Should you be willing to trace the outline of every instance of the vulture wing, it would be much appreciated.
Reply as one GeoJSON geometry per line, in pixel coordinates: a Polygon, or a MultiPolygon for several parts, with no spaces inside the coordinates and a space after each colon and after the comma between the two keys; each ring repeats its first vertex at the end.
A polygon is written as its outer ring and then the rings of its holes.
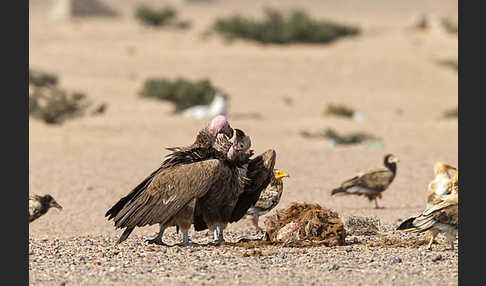
{"type": "Polygon", "coordinates": [[[120,228],[130,228],[167,222],[192,200],[202,196],[208,191],[216,179],[226,175],[226,171],[219,160],[210,160],[177,166],[172,168],[168,168],[157,174],[152,180],[148,187],[136,198],[125,206],[115,217],[115,227],[120,228]]]}
{"type": "Polygon", "coordinates": [[[423,212],[417,215],[410,218],[402,223],[396,230],[402,230],[406,232],[422,232],[428,230],[438,223],[439,224],[445,224],[453,226],[458,226],[458,198],[457,194],[443,196],[440,202],[434,205],[427,209],[423,212]]]}
{"type": "Polygon", "coordinates": [[[353,187],[360,187],[373,190],[380,191],[384,190],[392,180],[394,176],[393,172],[386,168],[377,168],[361,173],[357,176],[346,181],[342,183],[342,187],[347,189],[353,187]]]}
{"type": "Polygon", "coordinates": [[[249,161],[247,171],[247,175],[249,182],[245,187],[244,192],[239,197],[236,205],[233,210],[230,222],[235,222],[241,219],[245,215],[249,208],[255,204],[259,199],[261,193],[268,185],[273,177],[273,173],[276,157],[276,151],[270,149],[260,155],[249,161]]]}

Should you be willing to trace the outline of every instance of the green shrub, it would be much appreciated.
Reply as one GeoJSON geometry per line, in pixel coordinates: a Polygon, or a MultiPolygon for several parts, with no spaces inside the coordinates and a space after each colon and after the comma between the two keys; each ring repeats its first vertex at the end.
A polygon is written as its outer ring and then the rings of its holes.
{"type": "Polygon", "coordinates": [[[187,21],[179,21],[175,18],[177,18],[177,12],[174,8],[170,7],[166,7],[161,9],[162,10],[157,10],[147,6],[139,6],[136,10],[135,17],[144,24],[151,26],[173,26],[179,28],[187,28],[191,24],[187,21]]]}
{"type": "Polygon", "coordinates": [[[63,90],[53,86],[47,87],[35,88],[33,92],[29,97],[29,115],[42,120],[47,123],[52,124],[59,124],[67,119],[83,115],[85,110],[90,104],[87,100],[85,94],[78,92],[74,92],[69,94],[63,90]]]}
{"type": "Polygon", "coordinates": [[[337,104],[332,104],[332,103],[327,105],[323,113],[326,116],[330,116],[335,115],[333,116],[349,117],[347,118],[353,117],[353,116],[355,112],[353,109],[346,106],[337,104]]]}
{"type": "Polygon", "coordinates": [[[443,66],[451,68],[457,71],[458,71],[458,62],[454,60],[441,60],[437,62],[439,63],[438,64],[443,66]]]}
{"type": "Polygon", "coordinates": [[[341,37],[355,35],[359,34],[359,29],[355,27],[341,25],[330,21],[322,20],[313,20],[307,15],[305,11],[297,9],[287,15],[283,15],[276,10],[268,8],[264,10],[265,18],[261,21],[244,18],[238,15],[223,19],[218,19],[213,25],[211,30],[221,35],[227,39],[239,38],[257,41],[263,43],[269,43],[284,44],[301,42],[308,43],[329,43],[341,37]]]}
{"type": "Polygon", "coordinates": [[[443,117],[446,118],[457,118],[458,116],[458,107],[457,107],[447,110],[443,113],[443,117]]]}
{"type": "Polygon", "coordinates": [[[176,112],[179,112],[189,107],[196,105],[206,105],[211,103],[218,89],[212,86],[209,80],[203,79],[198,81],[192,82],[183,78],[177,78],[176,80],[171,81],[167,79],[150,79],[146,80],[141,91],[140,91],[139,95],[143,97],[150,97],[173,102],[176,106],[176,112]]]}
{"type": "Polygon", "coordinates": [[[41,87],[44,86],[53,85],[57,85],[58,81],[58,77],[54,74],[34,69],[29,69],[29,83],[35,86],[41,87]]]}
{"type": "Polygon", "coordinates": [[[300,131],[301,136],[309,138],[316,138],[318,137],[332,140],[335,144],[339,145],[356,144],[369,140],[373,141],[377,140],[381,140],[375,136],[365,132],[355,132],[343,135],[340,134],[331,128],[327,128],[324,130],[316,133],[312,133],[307,131],[300,131]]]}

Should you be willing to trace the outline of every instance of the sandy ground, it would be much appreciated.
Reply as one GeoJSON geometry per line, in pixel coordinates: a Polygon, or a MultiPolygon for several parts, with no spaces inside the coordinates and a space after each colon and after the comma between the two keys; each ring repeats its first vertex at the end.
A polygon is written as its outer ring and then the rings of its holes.
{"type": "MultiPolygon", "coordinates": [[[[232,126],[243,129],[251,136],[254,150],[259,153],[271,147],[277,151],[277,166],[292,175],[285,183],[285,190],[278,208],[282,208],[294,201],[316,202],[339,213],[344,218],[350,215],[377,216],[391,232],[398,219],[407,217],[423,209],[427,185],[433,177],[432,165],[438,160],[458,165],[458,121],[441,119],[444,110],[457,106],[457,73],[436,63],[440,59],[457,59],[457,36],[431,31],[416,32],[407,28],[413,18],[428,13],[457,19],[457,1],[300,1],[298,7],[295,1],[218,1],[210,3],[174,3],[179,9],[181,18],[192,20],[192,28],[186,31],[145,28],[133,18],[134,1],[105,1],[120,12],[122,17],[111,19],[85,19],[70,21],[48,20],[48,1],[30,1],[29,66],[57,73],[63,88],[83,91],[96,103],[107,102],[107,112],[100,116],[86,116],[54,127],[30,118],[29,125],[29,191],[35,193],[51,193],[64,208],[62,212],[55,210],[29,225],[30,249],[30,281],[32,285],[85,284],[149,285],[165,283],[176,285],[180,282],[219,285],[277,283],[283,285],[399,284],[457,285],[457,251],[441,251],[446,245],[435,245],[439,250],[424,252],[423,247],[369,248],[352,245],[334,248],[318,247],[302,249],[268,247],[274,256],[239,257],[228,250],[205,248],[155,248],[144,245],[140,239],[156,232],[157,226],[136,229],[125,246],[113,247],[114,242],[121,233],[103,216],[107,209],[159,165],[169,146],[188,145],[206,121],[173,116],[171,104],[138,98],[137,94],[148,77],[185,77],[191,79],[208,78],[231,96],[230,118],[232,126]],[[313,15],[359,26],[364,31],[360,36],[336,41],[330,45],[263,45],[240,41],[228,45],[216,36],[204,41],[199,36],[215,18],[238,12],[245,15],[261,15],[261,7],[277,5],[282,8],[304,7],[313,15]],[[397,177],[379,202],[385,209],[374,210],[374,204],[361,197],[330,197],[330,190],[360,170],[381,166],[385,153],[395,153],[400,159],[397,177]],[[298,135],[301,130],[317,131],[329,126],[342,132],[365,131],[385,139],[383,146],[358,145],[333,147],[325,140],[311,140],[298,135]],[[321,116],[325,105],[332,102],[349,105],[363,112],[365,120],[357,121],[321,116]],[[73,248],[90,259],[80,260],[66,258],[73,248]],[[105,254],[102,266],[93,263],[91,257],[105,254]],[[232,267],[213,266],[218,257],[232,267]],[[112,253],[116,248],[126,260],[113,258],[112,253]],[[432,261],[431,257],[442,252],[443,259],[432,261]],[[138,259],[142,252],[156,259],[138,259]],[[394,257],[401,257],[402,263],[390,263],[394,257]],[[260,119],[244,116],[259,113],[260,119]],[[52,273],[52,266],[65,270],[52,273]],[[286,104],[285,97],[293,98],[291,104],[286,104]],[[210,264],[209,270],[199,269],[210,264]],[[90,239],[98,243],[86,243],[90,239]]],[[[228,226],[228,237],[255,236],[248,229],[248,223],[242,221],[228,226]]],[[[196,235],[204,239],[205,232],[196,235]]]]}

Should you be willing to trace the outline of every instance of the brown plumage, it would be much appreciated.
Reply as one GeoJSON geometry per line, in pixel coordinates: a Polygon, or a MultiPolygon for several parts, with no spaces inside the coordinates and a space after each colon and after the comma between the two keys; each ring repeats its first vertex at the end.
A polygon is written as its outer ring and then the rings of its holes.
{"type": "Polygon", "coordinates": [[[126,239],[135,227],[141,227],[159,223],[160,229],[159,235],[148,242],[163,244],[161,239],[165,228],[176,225],[181,228],[183,235],[183,245],[189,244],[188,229],[192,223],[195,200],[202,197],[215,185],[233,182],[234,176],[231,166],[233,160],[239,153],[241,148],[246,148],[246,144],[241,147],[238,135],[228,153],[226,160],[211,159],[185,164],[179,164],[165,168],[155,175],[145,190],[124,207],[114,218],[116,228],[126,228],[118,242],[119,243],[126,239]]]}
{"type": "Polygon", "coordinates": [[[435,176],[434,180],[429,183],[427,193],[427,203],[426,207],[430,207],[432,204],[432,202],[442,195],[450,194],[451,189],[449,187],[450,182],[451,178],[448,172],[450,170],[456,170],[456,167],[446,163],[441,162],[437,162],[434,166],[434,172],[435,176]]]}
{"type": "Polygon", "coordinates": [[[250,207],[246,213],[246,218],[251,219],[253,224],[256,229],[258,233],[263,233],[263,229],[260,228],[258,224],[259,220],[259,217],[266,214],[274,208],[279,203],[283,190],[283,178],[290,176],[286,173],[278,169],[274,169],[272,177],[270,183],[261,193],[259,198],[257,202],[250,207]]]}
{"type": "Polygon", "coordinates": [[[331,195],[353,195],[366,196],[370,201],[375,200],[375,208],[379,208],[377,201],[377,198],[381,198],[382,192],[386,190],[395,178],[397,167],[398,158],[392,154],[387,154],[384,159],[385,168],[376,168],[362,172],[350,179],[343,182],[340,187],[332,190],[331,195]]]}
{"type": "MultiPolygon", "coordinates": [[[[194,227],[196,231],[199,231],[207,229],[214,231],[214,238],[215,242],[220,242],[224,241],[223,234],[224,229],[228,223],[233,223],[243,218],[249,208],[257,202],[261,193],[267,186],[273,176],[273,170],[276,158],[276,152],[271,149],[254,158],[246,161],[247,163],[243,164],[241,168],[246,169],[246,174],[247,180],[243,192],[239,194],[235,204],[232,204],[231,218],[228,220],[226,215],[222,223],[218,223],[219,233],[216,228],[216,224],[211,225],[202,217],[203,208],[210,209],[210,200],[197,202],[196,207],[194,221],[194,227]],[[206,205],[203,207],[204,202],[206,205]]],[[[228,206],[224,211],[229,211],[231,206],[228,206]]],[[[245,161],[243,159],[240,163],[245,161]]]]}
{"type": "MultiPolygon", "coordinates": [[[[428,189],[427,203],[426,208],[430,208],[439,201],[442,196],[450,194],[454,192],[458,193],[458,171],[456,171],[452,178],[449,178],[448,170],[457,170],[454,166],[447,164],[439,162],[434,167],[434,172],[436,175],[435,179],[429,184],[428,189]]],[[[435,240],[436,236],[441,232],[435,229],[431,229],[427,231],[430,237],[430,241],[427,248],[431,249],[432,244],[435,240]]]]}
{"type": "MultiPolygon", "coordinates": [[[[165,170],[171,168],[184,164],[188,164],[202,161],[206,159],[225,155],[216,155],[217,151],[214,146],[218,144],[222,144],[233,136],[233,130],[225,117],[220,115],[213,118],[209,125],[199,132],[193,144],[189,146],[182,147],[166,148],[173,152],[169,154],[159,168],[153,172],[140,183],[126,196],[121,199],[111,208],[105,214],[109,219],[115,219],[115,226],[120,218],[119,213],[127,208],[143,194],[152,183],[155,177],[156,177],[165,170]],[[223,135],[223,139],[219,138],[223,135]]],[[[127,228],[118,243],[124,241],[129,235],[133,229],[133,228],[127,228]]],[[[187,204],[187,209],[181,211],[181,217],[192,212],[191,204],[187,204]]],[[[180,223],[184,225],[183,229],[186,229],[187,222],[183,221],[173,221],[174,224],[180,223]]],[[[148,241],[162,244],[161,238],[157,237],[153,240],[148,241]]],[[[163,232],[162,228],[161,224],[161,232],[163,232]]]]}
{"type": "MultiPolygon", "coordinates": [[[[451,184],[451,193],[447,195],[444,195],[436,199],[431,206],[421,213],[411,217],[400,224],[397,228],[397,230],[408,232],[420,232],[431,231],[431,230],[445,234],[447,240],[450,244],[452,249],[454,249],[454,243],[458,230],[458,189],[457,180],[451,184]]],[[[430,249],[434,238],[433,236],[426,249],[430,249]]],[[[459,178],[456,175],[455,178],[459,178]]]]}
{"type": "Polygon", "coordinates": [[[62,210],[62,206],[58,204],[54,198],[50,195],[49,194],[42,196],[35,194],[29,194],[29,223],[35,220],[46,213],[52,207],[54,207],[60,210],[62,210]]]}
{"type": "MultiPolygon", "coordinates": [[[[224,161],[231,173],[228,174],[227,178],[219,178],[211,188],[206,195],[197,199],[194,214],[194,225],[196,232],[208,228],[214,232],[214,243],[224,242],[223,232],[226,226],[231,220],[233,210],[238,201],[239,196],[245,191],[245,187],[248,183],[247,165],[249,161],[249,157],[253,153],[246,153],[251,145],[251,141],[249,137],[245,135],[243,131],[236,129],[236,139],[232,146],[236,146],[240,149],[239,153],[234,155],[234,157],[224,161]]],[[[228,155],[232,153],[230,148],[228,155]]]]}

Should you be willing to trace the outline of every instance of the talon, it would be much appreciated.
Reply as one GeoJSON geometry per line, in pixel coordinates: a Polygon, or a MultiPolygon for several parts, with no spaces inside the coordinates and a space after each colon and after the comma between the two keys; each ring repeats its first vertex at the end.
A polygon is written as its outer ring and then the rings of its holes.
{"type": "Polygon", "coordinates": [[[153,239],[146,239],[145,242],[147,242],[149,244],[155,244],[165,246],[169,246],[163,242],[161,238],[155,238],[153,239]]]}

